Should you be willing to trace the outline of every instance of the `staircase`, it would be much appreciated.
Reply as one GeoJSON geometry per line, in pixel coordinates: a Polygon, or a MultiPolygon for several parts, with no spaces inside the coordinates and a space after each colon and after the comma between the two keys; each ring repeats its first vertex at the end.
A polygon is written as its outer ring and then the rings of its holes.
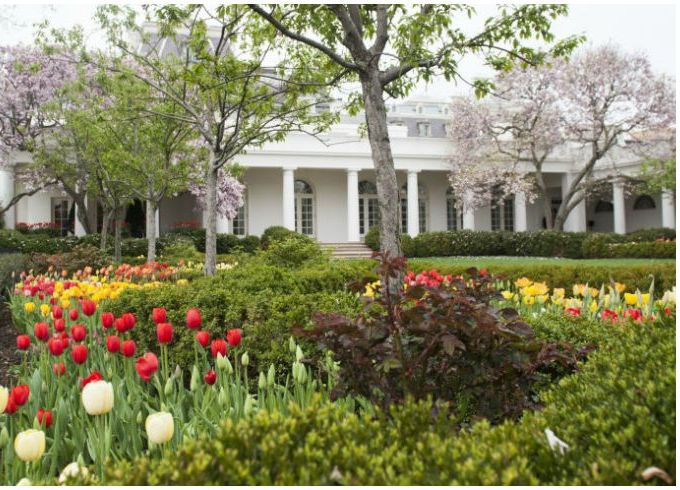
{"type": "Polygon", "coordinates": [[[343,243],[320,243],[321,247],[325,250],[331,250],[331,258],[344,259],[350,259],[371,258],[372,250],[364,244],[360,242],[347,242],[343,243]]]}

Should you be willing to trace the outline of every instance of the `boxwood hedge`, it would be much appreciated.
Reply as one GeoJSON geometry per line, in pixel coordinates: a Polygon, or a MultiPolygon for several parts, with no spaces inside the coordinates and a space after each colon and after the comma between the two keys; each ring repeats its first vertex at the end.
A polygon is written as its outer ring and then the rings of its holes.
{"type": "MultiPolygon", "coordinates": [[[[261,412],[237,423],[225,422],[216,437],[189,440],[168,458],[152,456],[110,465],[105,483],[132,485],[329,485],[333,484],[376,485],[625,485],[644,483],[643,471],[655,465],[675,480],[675,328],[671,322],[648,324],[598,325],[588,336],[598,341],[599,347],[576,374],[564,378],[541,394],[544,410],[525,413],[521,421],[492,426],[482,421],[458,433],[455,422],[430,402],[408,403],[386,414],[370,410],[349,414],[344,405],[320,404],[303,411],[294,408],[288,416],[261,412]],[[544,431],[550,429],[569,446],[564,454],[550,447],[544,431]]],[[[579,332],[592,325],[580,323],[570,331],[579,332]]],[[[664,483],[656,477],[651,483],[664,483]]]]}

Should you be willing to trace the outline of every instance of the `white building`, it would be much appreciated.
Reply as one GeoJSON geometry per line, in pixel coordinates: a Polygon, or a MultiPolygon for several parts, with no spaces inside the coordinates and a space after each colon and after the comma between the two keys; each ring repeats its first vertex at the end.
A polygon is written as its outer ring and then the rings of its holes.
{"type": "MultiPolygon", "coordinates": [[[[347,117],[319,140],[304,134],[290,134],[284,142],[269,144],[260,149],[253,149],[237,160],[246,169],[244,178],[247,188],[245,203],[237,219],[218,221],[218,232],[259,235],[269,226],[280,225],[314,237],[321,242],[359,242],[379,218],[373,166],[368,140],[359,136],[358,130],[362,117],[347,117]]],[[[448,157],[454,150],[446,137],[449,103],[443,99],[420,98],[390,105],[388,114],[392,147],[398,180],[402,190],[402,224],[404,231],[413,236],[424,231],[465,229],[484,230],[533,230],[543,228],[543,203],[541,198],[531,204],[520,194],[502,205],[458,212],[448,185],[448,157]]],[[[621,184],[613,184],[611,197],[584,202],[572,211],[564,228],[569,231],[614,231],[620,233],[646,228],[675,227],[674,203],[671,196],[663,195],[625,197],[621,184]]],[[[74,206],[68,197],[56,190],[48,190],[23,199],[4,216],[6,228],[12,228],[18,223],[54,222],[64,229],[73,229],[74,206]]],[[[202,222],[203,216],[191,194],[184,194],[162,202],[157,223],[162,234],[182,222],[202,222]]],[[[549,198],[557,209],[564,190],[579,167],[579,161],[564,150],[547,162],[544,169],[549,186],[549,198]]],[[[0,174],[0,201],[5,202],[23,187],[14,181],[12,170],[2,170],[0,174]]],[[[613,157],[618,171],[633,176],[639,171],[639,160],[622,151],[613,157]]],[[[17,166],[31,155],[17,155],[14,159],[17,166]]],[[[74,231],[79,234],[83,229],[76,223],[74,231]]],[[[128,222],[135,218],[129,213],[128,222]]]]}

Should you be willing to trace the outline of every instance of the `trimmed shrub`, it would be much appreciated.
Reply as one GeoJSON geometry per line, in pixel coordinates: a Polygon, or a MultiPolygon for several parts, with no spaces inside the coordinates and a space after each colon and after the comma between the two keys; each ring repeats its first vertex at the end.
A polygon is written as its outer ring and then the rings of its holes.
{"type": "Polygon", "coordinates": [[[78,244],[70,251],[52,255],[32,253],[26,263],[26,268],[38,271],[47,271],[50,267],[59,272],[65,270],[72,273],[89,266],[96,270],[111,264],[111,258],[104,253],[97,247],[89,245],[78,244]]]}
{"type": "Polygon", "coordinates": [[[225,421],[217,435],[189,440],[169,458],[146,457],[109,466],[106,484],[143,485],[495,485],[627,485],[644,483],[641,473],[651,466],[660,467],[675,480],[675,329],[659,324],[607,326],[617,334],[600,338],[600,347],[583,366],[580,373],[566,377],[541,395],[544,410],[526,413],[520,421],[491,426],[486,422],[475,423],[471,429],[455,433],[455,422],[446,418],[445,411],[425,401],[391,408],[389,415],[369,409],[358,415],[348,412],[346,403],[320,404],[301,411],[293,406],[289,415],[260,413],[236,423],[225,421]],[[550,447],[544,431],[549,428],[570,447],[564,454],[550,447]]]}
{"type": "Polygon", "coordinates": [[[380,236],[379,227],[373,225],[369,230],[364,237],[364,241],[365,245],[374,251],[378,251],[380,248],[380,236]]]}
{"type": "Polygon", "coordinates": [[[656,228],[652,229],[644,229],[630,232],[626,235],[630,241],[641,242],[654,241],[662,239],[663,240],[676,240],[676,230],[671,228],[656,228]]]}
{"type": "Polygon", "coordinates": [[[675,258],[676,254],[676,245],[675,241],[651,241],[653,242],[629,243],[625,243],[609,244],[608,246],[610,257],[627,258],[675,258]]]}
{"type": "Polygon", "coordinates": [[[265,229],[261,237],[261,247],[266,250],[272,243],[277,241],[281,241],[290,236],[298,234],[297,233],[282,226],[272,226],[265,229]]]}
{"type": "Polygon", "coordinates": [[[303,235],[297,234],[293,234],[281,240],[270,241],[264,256],[270,264],[283,267],[298,267],[304,263],[318,259],[322,257],[322,251],[318,243],[313,239],[303,235]]]}
{"type": "Polygon", "coordinates": [[[249,253],[255,253],[260,247],[260,237],[253,235],[249,235],[242,237],[239,241],[238,246],[242,252],[249,253]]]}
{"type": "Polygon", "coordinates": [[[626,235],[622,235],[611,233],[591,233],[584,241],[582,247],[583,258],[592,258],[609,257],[609,245],[615,243],[623,243],[627,241],[626,235]]]}

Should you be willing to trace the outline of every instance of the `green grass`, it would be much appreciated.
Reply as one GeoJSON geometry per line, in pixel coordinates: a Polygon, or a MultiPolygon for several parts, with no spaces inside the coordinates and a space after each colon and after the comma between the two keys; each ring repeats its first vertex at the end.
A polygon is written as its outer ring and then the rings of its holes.
{"type": "Polygon", "coordinates": [[[409,264],[415,266],[420,263],[434,264],[443,266],[448,265],[467,265],[477,267],[492,267],[501,265],[510,266],[551,265],[564,265],[568,266],[581,265],[619,267],[646,265],[652,265],[675,264],[675,259],[577,259],[534,257],[481,257],[441,257],[413,258],[409,259],[409,264]]]}

